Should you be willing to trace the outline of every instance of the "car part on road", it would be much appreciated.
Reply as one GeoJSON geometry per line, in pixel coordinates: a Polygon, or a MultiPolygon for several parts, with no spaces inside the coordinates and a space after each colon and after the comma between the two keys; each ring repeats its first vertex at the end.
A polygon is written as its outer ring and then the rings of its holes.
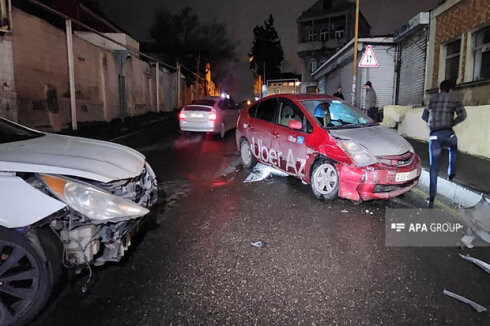
{"type": "Polygon", "coordinates": [[[490,264],[470,256],[466,255],[459,254],[460,257],[464,259],[473,263],[484,270],[486,273],[490,274],[490,264]]]}
{"type": "Polygon", "coordinates": [[[478,312],[483,312],[487,311],[487,309],[473,301],[461,296],[454,293],[446,290],[445,288],[443,291],[444,294],[469,305],[473,308],[478,312]]]}
{"type": "Polygon", "coordinates": [[[257,163],[257,162],[252,153],[251,146],[250,148],[250,143],[245,139],[244,138],[241,142],[240,147],[240,152],[243,165],[245,168],[250,169],[254,167],[257,163]]]}
{"type": "Polygon", "coordinates": [[[466,208],[460,208],[459,212],[461,216],[465,221],[467,225],[467,236],[463,237],[462,241],[465,245],[469,247],[474,238],[474,234],[478,235],[481,239],[490,244],[490,203],[486,200],[484,195],[482,193],[480,200],[474,206],[466,208]]]}
{"type": "Polygon", "coordinates": [[[53,274],[41,248],[37,248],[29,238],[15,230],[7,229],[0,226],[0,325],[23,324],[27,323],[34,317],[35,317],[50,296],[53,284],[51,277],[53,274]]]}
{"type": "Polygon", "coordinates": [[[256,242],[252,242],[251,245],[258,248],[264,248],[266,245],[266,243],[262,241],[258,241],[256,242]]]}
{"type": "Polygon", "coordinates": [[[244,183],[248,183],[261,181],[265,179],[272,174],[284,177],[288,176],[288,174],[276,169],[266,165],[259,163],[258,164],[254,166],[253,170],[249,175],[244,181],[244,183]]]}
{"type": "Polygon", "coordinates": [[[335,166],[330,160],[322,159],[317,162],[313,168],[311,176],[311,187],[314,194],[318,199],[322,198],[327,201],[331,200],[336,198],[338,194],[339,184],[339,178],[337,170],[335,166]]]}

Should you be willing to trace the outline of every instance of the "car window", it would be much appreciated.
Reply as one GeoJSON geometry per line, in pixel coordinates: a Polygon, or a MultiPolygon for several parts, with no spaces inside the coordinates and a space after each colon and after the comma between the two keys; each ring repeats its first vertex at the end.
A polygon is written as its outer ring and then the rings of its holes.
{"type": "Polygon", "coordinates": [[[195,100],[190,104],[199,105],[213,106],[216,101],[215,99],[197,99],[199,100],[195,100]]]}
{"type": "Polygon", "coordinates": [[[8,120],[0,119],[0,144],[3,143],[25,140],[37,138],[45,135],[39,132],[34,131],[21,126],[14,123],[9,122],[8,120]]]}
{"type": "Polygon", "coordinates": [[[276,99],[270,99],[264,101],[259,104],[256,115],[256,118],[270,122],[274,122],[275,113],[276,105],[276,99]]]}
{"type": "Polygon", "coordinates": [[[278,124],[282,125],[283,126],[288,127],[289,123],[289,121],[294,120],[301,122],[303,126],[303,131],[307,128],[305,128],[305,117],[303,113],[297,106],[292,103],[284,101],[281,101],[279,107],[279,115],[278,124]]]}
{"type": "Polygon", "coordinates": [[[322,128],[329,129],[334,129],[351,128],[362,127],[371,125],[375,125],[374,121],[347,103],[337,100],[326,99],[324,100],[307,100],[301,102],[306,109],[322,128]]]}
{"type": "Polygon", "coordinates": [[[249,116],[255,118],[258,105],[259,104],[256,104],[252,106],[248,109],[249,115],[249,116]]]}
{"type": "Polygon", "coordinates": [[[226,100],[220,100],[218,103],[218,107],[221,109],[227,109],[227,104],[226,100]]]}

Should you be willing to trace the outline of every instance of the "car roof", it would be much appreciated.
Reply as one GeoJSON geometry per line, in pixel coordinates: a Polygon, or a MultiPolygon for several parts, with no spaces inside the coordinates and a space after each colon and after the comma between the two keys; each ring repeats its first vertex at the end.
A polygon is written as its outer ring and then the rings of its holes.
{"type": "Polygon", "coordinates": [[[262,100],[272,98],[282,97],[287,98],[293,100],[301,101],[304,100],[314,100],[327,99],[331,100],[334,99],[338,99],[338,98],[331,95],[325,94],[316,94],[318,93],[312,94],[308,94],[304,93],[306,94],[277,94],[271,95],[261,99],[262,100]]]}

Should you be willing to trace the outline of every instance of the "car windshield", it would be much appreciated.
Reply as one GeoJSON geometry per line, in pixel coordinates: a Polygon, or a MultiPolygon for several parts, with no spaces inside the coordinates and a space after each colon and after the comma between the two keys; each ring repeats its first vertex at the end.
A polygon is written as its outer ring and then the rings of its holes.
{"type": "Polygon", "coordinates": [[[315,118],[315,119],[322,128],[328,129],[332,129],[355,128],[375,125],[374,121],[364,114],[352,106],[340,100],[322,99],[320,100],[306,100],[301,102],[311,116],[315,118]]]}
{"type": "Polygon", "coordinates": [[[44,134],[39,132],[34,131],[21,126],[4,119],[0,119],[0,144],[5,143],[18,141],[31,139],[39,137],[44,136],[44,134]]]}

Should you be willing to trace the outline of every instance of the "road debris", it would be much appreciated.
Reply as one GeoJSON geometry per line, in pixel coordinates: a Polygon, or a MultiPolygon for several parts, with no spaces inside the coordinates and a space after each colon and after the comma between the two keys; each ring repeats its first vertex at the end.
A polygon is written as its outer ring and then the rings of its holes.
{"type": "Polygon", "coordinates": [[[262,241],[258,241],[256,242],[252,242],[251,245],[258,248],[264,248],[266,245],[266,243],[262,241]]]}
{"type": "Polygon", "coordinates": [[[473,263],[483,269],[486,273],[490,274],[490,264],[470,256],[466,255],[459,254],[460,257],[464,259],[473,263]]]}
{"type": "Polygon", "coordinates": [[[467,230],[466,230],[468,237],[465,236],[461,241],[469,248],[473,247],[471,243],[474,238],[473,234],[477,235],[483,240],[488,243],[490,243],[490,203],[486,199],[484,195],[482,194],[478,203],[471,207],[465,208],[460,208],[460,214],[467,224],[467,230]]]}
{"type": "Polygon", "coordinates": [[[487,309],[473,301],[461,296],[454,293],[446,290],[445,288],[442,292],[446,295],[465,303],[469,305],[474,308],[477,312],[482,312],[487,311],[487,309]]]}
{"type": "Polygon", "coordinates": [[[245,179],[244,183],[248,183],[261,181],[265,179],[272,174],[272,175],[283,176],[288,176],[288,174],[266,165],[259,163],[257,163],[257,164],[253,169],[249,176],[245,179]]]}
{"type": "Polygon", "coordinates": [[[348,210],[344,209],[340,211],[342,212],[340,213],[348,213],[348,210]]]}

